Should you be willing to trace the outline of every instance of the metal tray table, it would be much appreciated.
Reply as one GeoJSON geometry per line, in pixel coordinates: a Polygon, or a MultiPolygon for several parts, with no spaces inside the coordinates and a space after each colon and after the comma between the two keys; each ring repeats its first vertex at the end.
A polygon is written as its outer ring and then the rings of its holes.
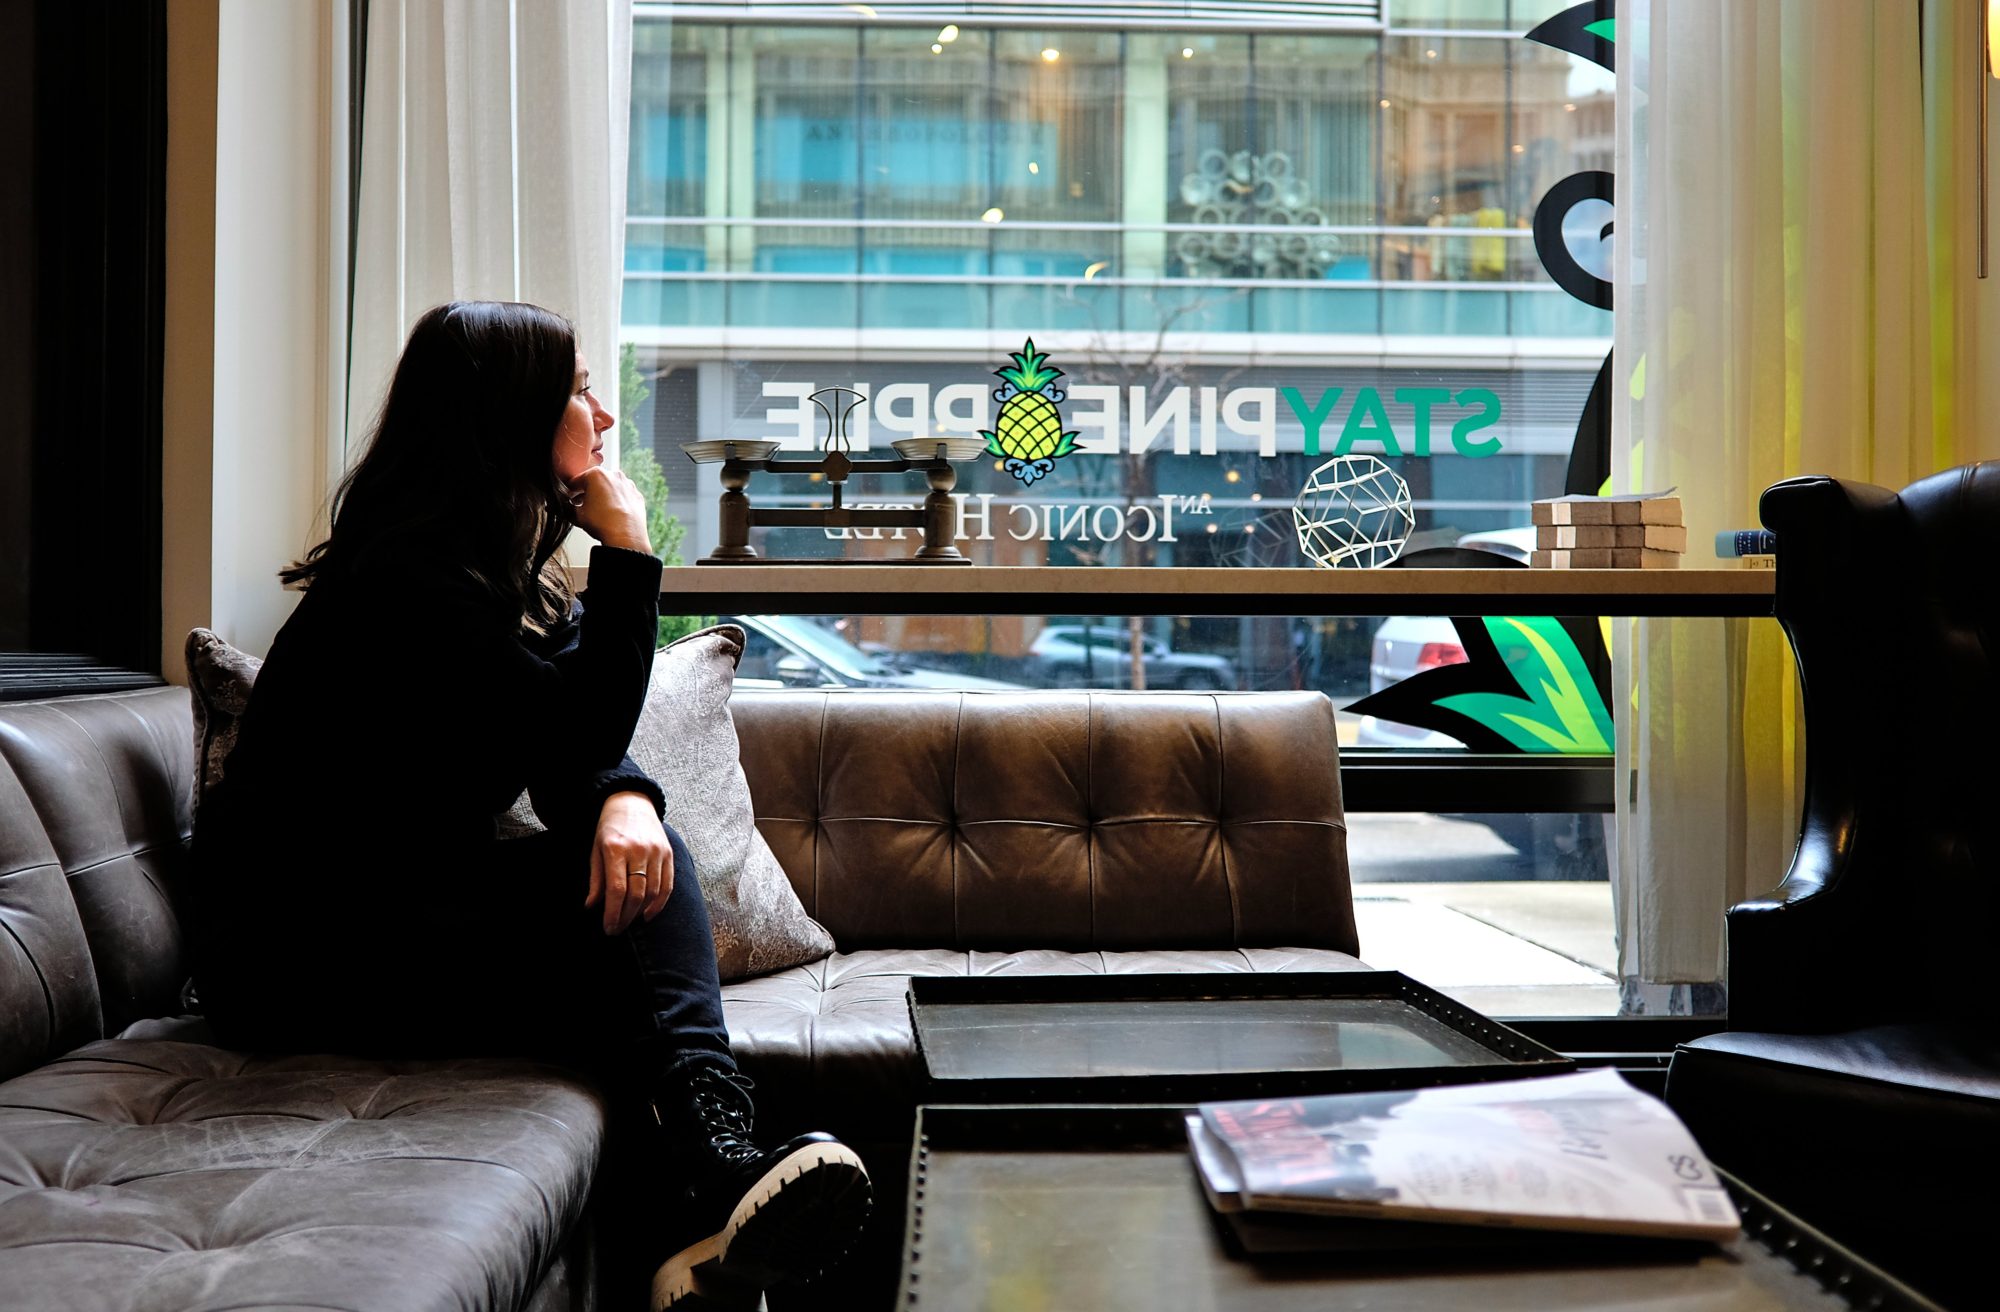
{"type": "Polygon", "coordinates": [[[1573,1254],[1538,1245],[1515,1257],[1489,1248],[1465,1253],[1294,1254],[1253,1260],[1232,1256],[1186,1154],[1182,1107],[1042,1106],[922,1107],[916,1131],[905,1236],[901,1305],[910,1312],[982,1312],[1019,1308],[1151,1312],[1161,1309],[1228,1309],[1232,1312],[1587,1312],[1670,1308],[1677,1312],[1942,1312],[1935,1304],[1727,1176],[1745,1223],[1744,1235],[1728,1246],[1667,1244],[1655,1250],[1582,1245],[1573,1254]]]}
{"type": "Polygon", "coordinates": [[[1322,973],[925,977],[912,979],[908,999],[929,1102],[1169,1102],[1407,1088],[1563,1073],[1575,1068],[1573,1061],[1395,971],[1343,971],[1322,973]]]}

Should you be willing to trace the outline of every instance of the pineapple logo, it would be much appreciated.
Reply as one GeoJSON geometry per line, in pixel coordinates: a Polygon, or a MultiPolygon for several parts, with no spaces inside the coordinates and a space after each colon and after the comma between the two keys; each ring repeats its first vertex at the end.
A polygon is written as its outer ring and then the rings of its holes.
{"type": "Polygon", "coordinates": [[[1004,470],[1029,487],[1053,471],[1054,461],[1073,452],[1078,432],[1064,431],[1057,407],[1066,394],[1053,385],[1063,372],[1047,364],[1048,355],[1037,351],[1029,338],[1020,352],[1010,353],[1011,366],[993,372],[1003,383],[992,395],[1001,403],[993,431],[981,430],[979,435],[987,440],[987,453],[1004,458],[1004,470]]]}

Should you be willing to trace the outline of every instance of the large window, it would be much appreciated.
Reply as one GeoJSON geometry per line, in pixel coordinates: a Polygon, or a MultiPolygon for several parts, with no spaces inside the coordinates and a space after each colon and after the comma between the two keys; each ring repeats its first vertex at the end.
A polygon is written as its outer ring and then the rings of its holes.
{"type": "MultiPolygon", "coordinates": [[[[1028,488],[998,461],[962,471],[969,555],[993,562],[1297,563],[1287,512],[1308,471],[1334,453],[1380,456],[1411,488],[1418,547],[1525,523],[1528,500],[1561,491],[1581,411],[1609,342],[1609,312],[1575,301],[1543,272],[1530,232],[1538,199],[1569,172],[1608,165],[1610,75],[1586,61],[1474,23],[1507,7],[1469,5],[1422,16],[1468,34],[1068,31],[856,24],[775,29],[674,19],[672,7],[642,7],[635,60],[625,323],[655,379],[686,373],[636,420],[676,483],[691,481],[678,444],[695,438],[764,437],[805,447],[825,425],[803,396],[835,384],[868,394],[852,425],[862,446],[928,433],[991,431],[995,372],[1031,336],[1062,372],[1078,453],[1028,488]],[[1080,531],[1029,545],[981,527],[1109,498],[1122,501],[1129,529],[1109,542],[1080,531]],[[1171,531],[1139,511],[1165,495],[1179,518],[1171,531]]],[[[791,556],[870,555],[872,539],[773,529],[766,548],[791,556]]],[[[713,542],[712,483],[683,506],[696,542],[713,542]]],[[[860,496],[894,498],[905,484],[861,482],[860,496]]],[[[813,488],[765,491],[808,505],[813,488]]]]}
{"type": "MultiPolygon", "coordinates": [[[[880,22],[771,27],[678,17],[676,5],[641,5],[635,37],[625,322],[645,391],[627,414],[667,475],[692,559],[716,543],[719,484],[679,450],[698,438],[774,439],[802,452],[828,427],[809,394],[848,387],[854,448],[877,453],[899,437],[999,432],[1006,370],[1031,337],[1059,377],[1060,423],[1075,449],[1027,472],[1005,451],[959,466],[957,545],[977,563],[1056,565],[1299,565],[1307,562],[1291,511],[1313,471],[1338,454],[1378,458],[1407,487],[1413,518],[1407,549],[1465,545],[1520,557],[1531,499],[1563,492],[1587,399],[1609,345],[1609,311],[1576,301],[1543,271],[1531,230],[1537,203],[1564,176],[1609,165],[1611,74],[1588,61],[1521,38],[1554,5],[1421,0],[1388,8],[1388,28],[1304,33],[1125,26],[1083,4],[1064,12],[1099,21],[1069,30],[880,22]]],[[[1347,700],[1367,693],[1371,624],[1316,624],[1306,674],[1268,672],[1259,651],[1292,649],[1270,621],[1149,623],[1152,640],[1227,658],[1245,688],[1296,677],[1347,700]]],[[[800,560],[908,555],[914,530],[757,528],[759,551],[800,560]]],[[[898,636],[933,652],[992,652],[971,622],[929,621],[898,636]]],[[[847,489],[851,503],[915,505],[921,479],[863,476],[847,489]]],[[[757,505],[825,504],[824,485],[760,478],[749,491],[757,505]]]]}
{"type": "MultiPolygon", "coordinates": [[[[1514,562],[1526,554],[1530,500],[1563,492],[1587,399],[1610,345],[1610,312],[1575,300],[1544,271],[1532,236],[1536,206],[1560,179],[1610,165],[1612,76],[1586,60],[1522,39],[1561,4],[1499,0],[1412,0],[1384,5],[1387,25],[1288,31],[1264,21],[1186,30],[1133,20],[1126,7],[1067,5],[1068,27],[902,23],[855,6],[852,21],[774,28],[713,18],[722,8],[640,4],[636,43],[624,322],[646,398],[630,416],[666,474],[692,559],[718,540],[716,467],[689,464],[683,442],[767,438],[803,455],[827,428],[810,395],[846,387],[856,455],[909,436],[995,434],[990,452],[958,467],[957,547],[990,565],[1307,566],[1292,510],[1315,471],[1337,456],[1373,457],[1403,483],[1413,515],[1407,548],[1468,546],[1514,562]],[[1008,396],[1043,386],[1034,366],[1062,371],[1047,387],[1074,451],[1009,446],[1008,396]]],[[[1468,657],[1451,620],[1434,617],[875,616],[735,616],[752,634],[745,685],[1319,688],[1337,704],[1350,762],[1402,752],[1467,752],[1449,735],[1347,708],[1403,678],[1468,657]]],[[[1593,881],[1586,973],[1607,965],[1604,816],[1552,806],[1542,815],[1457,803],[1447,815],[1412,807],[1356,816],[1355,862],[1363,880],[1474,886],[1536,880],[1593,881]]],[[[751,543],[765,555],[801,559],[907,557],[916,529],[755,528],[751,543]]],[[[926,491],[921,477],[860,477],[847,486],[847,504],[915,506],[926,491]]],[[[748,491],[758,506],[824,507],[824,483],[755,476],[748,491]]],[[[1558,1006],[1600,1011],[1617,989],[1600,971],[1558,1006]]]]}

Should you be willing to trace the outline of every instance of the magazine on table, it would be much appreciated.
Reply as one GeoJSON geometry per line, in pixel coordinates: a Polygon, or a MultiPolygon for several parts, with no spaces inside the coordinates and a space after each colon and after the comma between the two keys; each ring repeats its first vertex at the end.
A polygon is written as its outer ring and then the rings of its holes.
{"type": "Polygon", "coordinates": [[[1207,1103],[1187,1117],[1191,1153],[1204,1189],[1220,1213],[1271,1212],[1726,1242],[1738,1234],[1741,1222],[1725,1188],[1684,1125],[1662,1102],[1628,1085],[1614,1070],[1594,1070],[1569,1075],[1417,1090],[1207,1103]]]}

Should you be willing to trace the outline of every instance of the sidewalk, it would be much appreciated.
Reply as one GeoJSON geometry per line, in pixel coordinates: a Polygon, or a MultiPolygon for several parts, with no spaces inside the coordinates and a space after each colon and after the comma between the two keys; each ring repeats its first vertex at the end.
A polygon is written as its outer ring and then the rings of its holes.
{"type": "Polygon", "coordinates": [[[1375,968],[1397,970],[1494,1017],[1615,1015],[1619,1005],[1610,885],[1604,882],[1483,882],[1354,884],[1354,900],[1362,959],[1375,968]]]}

